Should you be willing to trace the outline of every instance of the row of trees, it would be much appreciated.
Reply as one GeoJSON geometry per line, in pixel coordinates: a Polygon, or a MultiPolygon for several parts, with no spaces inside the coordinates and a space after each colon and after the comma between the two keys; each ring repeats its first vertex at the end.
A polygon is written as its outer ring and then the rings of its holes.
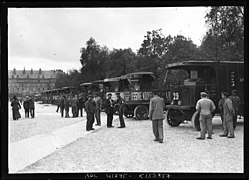
{"type": "Polygon", "coordinates": [[[135,53],[130,48],[126,49],[116,49],[110,50],[107,46],[102,47],[97,43],[95,39],[91,37],[86,43],[86,47],[82,47],[80,61],[82,66],[80,71],[75,70],[71,70],[67,73],[59,76],[56,85],[57,88],[65,86],[73,86],[77,87],[80,83],[93,81],[111,77],[117,77],[128,73],[140,71],[150,71],[155,73],[155,74],[159,88],[164,78],[165,66],[166,64],[174,62],[192,60],[205,60],[222,61],[226,60],[233,61],[235,60],[244,61],[244,7],[232,6],[221,7],[211,7],[210,11],[206,16],[206,24],[208,25],[208,29],[202,41],[201,46],[197,47],[192,41],[192,40],[181,35],[173,37],[169,35],[165,37],[162,33],[162,29],[150,31],[146,34],[139,50],[135,53]]]}

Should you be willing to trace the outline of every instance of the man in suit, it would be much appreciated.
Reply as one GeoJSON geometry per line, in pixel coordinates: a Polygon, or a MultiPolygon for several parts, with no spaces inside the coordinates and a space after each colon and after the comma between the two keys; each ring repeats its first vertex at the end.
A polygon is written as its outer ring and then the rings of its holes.
{"type": "Polygon", "coordinates": [[[207,97],[207,93],[205,92],[201,92],[200,95],[201,95],[201,99],[198,100],[196,104],[196,110],[200,113],[200,117],[199,118],[201,131],[200,133],[200,137],[195,138],[199,140],[204,140],[206,132],[208,132],[208,139],[212,139],[212,113],[215,109],[216,108],[212,100],[208,98],[207,97]]]}
{"type": "Polygon", "coordinates": [[[152,120],[152,124],[153,132],[155,136],[154,142],[155,141],[159,141],[159,143],[163,143],[163,121],[165,117],[164,114],[164,110],[165,106],[164,99],[160,97],[159,98],[159,94],[156,90],[154,93],[154,97],[150,99],[149,112],[149,119],[152,120]]]}
{"type": "Polygon", "coordinates": [[[233,108],[235,112],[234,116],[233,117],[233,126],[234,130],[235,130],[237,122],[237,118],[239,110],[240,105],[241,103],[240,99],[237,95],[237,91],[236,90],[232,90],[232,95],[228,97],[232,102],[233,108]]]}
{"type": "Polygon", "coordinates": [[[235,115],[235,110],[233,108],[232,101],[228,98],[229,94],[227,92],[223,92],[221,93],[223,100],[224,98],[223,109],[223,119],[224,117],[223,124],[223,134],[218,136],[223,137],[232,138],[236,137],[234,135],[233,120],[233,116],[235,115]],[[230,133],[230,135],[227,134],[230,133]]]}
{"type": "Polygon", "coordinates": [[[93,101],[93,97],[92,95],[88,95],[88,99],[85,104],[85,110],[87,114],[87,120],[86,127],[86,131],[95,130],[92,126],[94,122],[94,115],[96,107],[96,104],[94,100],[93,101]]]}
{"type": "Polygon", "coordinates": [[[35,116],[35,105],[34,101],[32,97],[30,97],[29,102],[29,107],[31,118],[34,118],[35,116]]]}
{"type": "Polygon", "coordinates": [[[112,95],[110,92],[107,96],[108,96],[105,102],[105,106],[107,117],[107,128],[111,128],[115,126],[112,126],[113,117],[114,111],[114,101],[111,99],[112,95]]]}
{"type": "Polygon", "coordinates": [[[101,98],[97,92],[96,94],[95,92],[94,97],[95,95],[94,100],[96,104],[95,116],[96,120],[97,124],[96,122],[96,126],[101,126],[101,116],[100,115],[102,102],[101,98]]]}
{"type": "Polygon", "coordinates": [[[25,118],[29,118],[29,98],[30,97],[26,96],[26,100],[24,101],[23,105],[25,112],[25,118]]]}
{"type": "Polygon", "coordinates": [[[116,103],[119,107],[118,111],[119,113],[120,126],[117,128],[125,128],[125,123],[123,117],[124,102],[124,100],[120,95],[120,93],[116,93],[117,97],[117,99],[116,103]]]}

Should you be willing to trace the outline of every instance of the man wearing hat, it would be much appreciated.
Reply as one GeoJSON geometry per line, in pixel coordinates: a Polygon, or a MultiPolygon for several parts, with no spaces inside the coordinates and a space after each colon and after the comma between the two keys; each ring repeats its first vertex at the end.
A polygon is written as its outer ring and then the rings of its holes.
{"type": "Polygon", "coordinates": [[[96,126],[101,126],[101,118],[100,114],[101,110],[102,101],[98,93],[95,93],[94,96],[94,100],[96,104],[95,114],[96,122],[97,120],[96,126]]]}
{"type": "Polygon", "coordinates": [[[90,93],[88,96],[88,99],[85,104],[85,110],[87,114],[87,120],[86,127],[86,131],[94,130],[94,128],[92,126],[94,122],[94,115],[96,107],[96,104],[94,100],[93,101],[93,97],[90,93]]]}
{"type": "Polygon", "coordinates": [[[200,95],[201,95],[201,99],[197,101],[196,108],[196,109],[200,114],[199,121],[200,119],[200,129],[201,127],[200,137],[196,138],[196,139],[200,140],[204,140],[205,138],[206,130],[208,133],[208,139],[212,139],[212,113],[215,109],[216,108],[212,100],[207,98],[207,93],[205,92],[201,92],[200,95]]]}
{"type": "Polygon", "coordinates": [[[23,107],[25,111],[25,118],[29,118],[29,96],[26,96],[26,98],[23,104],[23,107]]]}
{"type": "Polygon", "coordinates": [[[114,111],[114,101],[111,99],[112,95],[110,92],[107,96],[107,98],[105,102],[105,106],[107,117],[107,128],[111,128],[115,126],[112,126],[113,117],[114,111]]]}
{"type": "Polygon", "coordinates": [[[124,100],[120,95],[120,93],[116,93],[117,99],[116,103],[119,107],[118,111],[119,113],[120,126],[117,128],[125,128],[125,123],[123,117],[124,102],[124,100]]]}
{"type": "Polygon", "coordinates": [[[229,94],[226,92],[222,92],[221,95],[224,100],[223,107],[223,134],[219,136],[222,137],[235,138],[234,134],[233,121],[233,117],[235,113],[234,109],[233,108],[232,101],[228,98],[229,94]],[[229,137],[228,134],[228,133],[230,133],[229,137]]]}
{"type": "Polygon", "coordinates": [[[237,91],[236,90],[232,90],[231,94],[232,93],[231,97],[230,95],[229,98],[232,102],[232,103],[235,113],[233,117],[233,126],[234,130],[235,130],[237,122],[237,118],[239,110],[240,104],[241,103],[240,99],[237,95],[237,91]]]}

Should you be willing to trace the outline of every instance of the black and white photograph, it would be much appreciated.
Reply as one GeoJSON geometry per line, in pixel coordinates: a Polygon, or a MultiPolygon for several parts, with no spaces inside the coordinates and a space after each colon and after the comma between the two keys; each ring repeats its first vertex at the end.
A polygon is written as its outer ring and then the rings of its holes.
{"type": "Polygon", "coordinates": [[[244,177],[249,172],[245,168],[245,161],[249,159],[245,153],[246,130],[244,125],[246,116],[244,111],[247,97],[245,93],[245,43],[244,22],[245,4],[210,6],[206,5],[180,6],[134,6],[115,7],[111,5],[91,6],[36,6],[35,3],[31,5],[10,6],[6,7],[6,32],[8,77],[6,84],[7,119],[6,123],[7,149],[7,175],[64,174],[83,174],[79,178],[131,179],[136,177],[142,179],[156,178],[168,179],[179,173],[184,177],[184,174],[216,174],[216,177],[229,174],[244,177]]]}

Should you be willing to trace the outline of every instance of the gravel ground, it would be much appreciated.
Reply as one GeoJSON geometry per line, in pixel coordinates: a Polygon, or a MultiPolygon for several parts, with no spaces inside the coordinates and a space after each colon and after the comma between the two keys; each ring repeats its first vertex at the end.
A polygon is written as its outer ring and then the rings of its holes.
{"type": "Polygon", "coordinates": [[[31,119],[32,118],[25,118],[25,115],[23,107],[20,111],[21,115],[21,117],[18,121],[14,121],[12,117],[12,113],[10,103],[9,104],[9,143],[11,143],[16,142],[29,137],[41,134],[46,133],[52,132],[54,130],[71,124],[76,123],[83,120],[84,117],[72,118],[61,118],[61,114],[56,112],[57,106],[49,104],[40,104],[36,102],[35,105],[35,118],[31,119]]]}
{"type": "MultiPolygon", "coordinates": [[[[213,125],[214,131],[212,140],[207,139],[203,141],[196,140],[200,132],[194,131],[190,123],[186,124],[182,124],[178,127],[169,127],[164,121],[164,143],[153,142],[154,136],[152,132],[151,121],[147,120],[141,121],[137,121],[133,119],[125,119],[127,128],[121,129],[116,128],[119,124],[118,118],[114,120],[113,124],[115,128],[106,128],[106,126],[94,131],[51,154],[44,158],[39,160],[19,171],[18,173],[52,173],[95,172],[186,172],[221,173],[243,173],[244,163],[243,155],[244,151],[244,134],[243,119],[239,119],[235,134],[236,138],[232,139],[218,137],[222,133],[221,126],[221,120],[215,116],[213,125]]],[[[54,123],[48,122],[49,126],[58,126],[54,123]]],[[[67,122],[78,121],[70,118],[67,122]]],[[[60,126],[67,125],[64,121],[60,126]]],[[[32,125],[26,127],[32,128],[32,125]]]]}

